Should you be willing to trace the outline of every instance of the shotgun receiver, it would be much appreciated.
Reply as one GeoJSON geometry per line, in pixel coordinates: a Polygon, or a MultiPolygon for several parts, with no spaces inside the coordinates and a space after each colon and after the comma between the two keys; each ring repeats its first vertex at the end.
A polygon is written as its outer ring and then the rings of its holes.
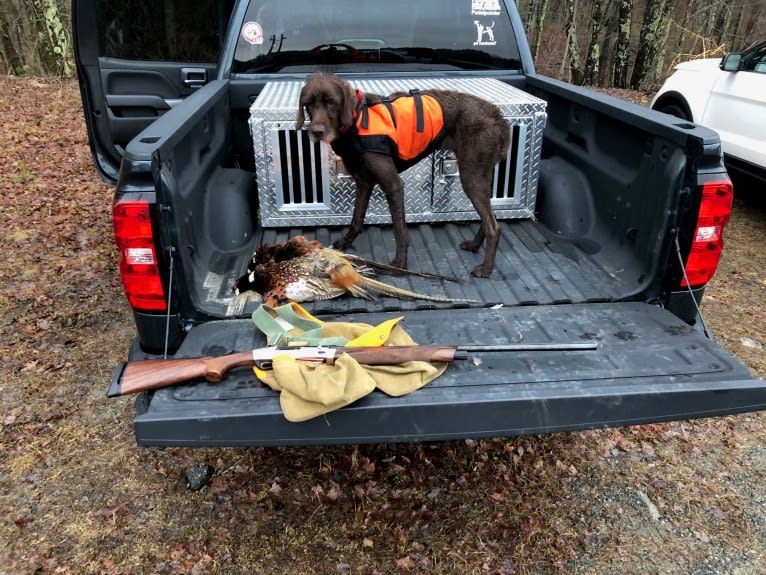
{"type": "Polygon", "coordinates": [[[409,361],[448,362],[467,359],[470,352],[543,351],[572,351],[593,350],[597,348],[596,343],[573,343],[569,344],[524,344],[455,346],[445,345],[380,346],[374,347],[334,347],[320,346],[298,347],[267,347],[220,356],[183,359],[154,359],[123,362],[116,368],[107,397],[115,397],[160,388],[204,377],[208,382],[215,383],[220,382],[226,372],[237,367],[257,367],[264,370],[271,369],[274,358],[283,355],[288,355],[298,360],[332,365],[341,354],[348,354],[361,364],[372,365],[397,365],[409,361]]]}

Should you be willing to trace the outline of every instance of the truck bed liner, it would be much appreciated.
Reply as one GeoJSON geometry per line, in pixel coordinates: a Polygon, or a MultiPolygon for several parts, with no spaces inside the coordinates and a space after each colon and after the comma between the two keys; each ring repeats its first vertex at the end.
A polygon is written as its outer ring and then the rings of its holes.
{"type": "MultiPolygon", "coordinates": [[[[228,373],[219,385],[201,381],[157,390],[152,394],[139,396],[134,424],[138,443],[145,445],[233,446],[238,445],[293,445],[431,440],[525,434],[633,424],[766,409],[766,388],[741,363],[665,309],[643,303],[599,303],[490,309],[456,309],[446,321],[443,314],[423,310],[406,312],[403,325],[418,343],[462,344],[598,342],[596,351],[476,352],[468,360],[451,364],[443,375],[425,387],[398,399],[376,391],[348,407],[305,422],[291,424],[281,413],[278,394],[258,382],[247,367],[228,373]]],[[[263,338],[248,319],[210,322],[193,329],[175,357],[217,355],[264,346],[263,338]]],[[[390,313],[355,313],[332,316],[323,319],[375,323],[398,315],[390,313]]]]}
{"type": "MultiPolygon", "coordinates": [[[[475,254],[459,249],[458,243],[472,238],[478,228],[478,223],[451,223],[409,226],[411,243],[408,266],[412,270],[457,277],[460,283],[412,277],[381,275],[378,279],[409,290],[460,299],[478,300],[476,304],[444,304],[421,300],[406,300],[384,297],[374,301],[345,297],[306,305],[314,313],[338,313],[466,307],[482,307],[498,304],[510,306],[540,304],[599,302],[625,298],[627,286],[623,277],[630,272],[629,257],[620,258],[623,268],[619,270],[607,270],[593,254],[599,250],[594,246],[584,246],[587,251],[569,241],[557,237],[542,223],[529,220],[500,221],[501,235],[495,269],[490,278],[474,278],[469,272],[483,259],[484,247],[475,254]]],[[[211,269],[227,269],[226,273],[209,272],[203,284],[205,292],[202,296],[208,310],[219,316],[232,317],[249,315],[256,304],[232,297],[230,287],[246,266],[251,254],[245,254],[234,264],[229,257],[221,257],[227,264],[213,263],[211,269]]],[[[395,246],[391,229],[387,226],[367,226],[348,252],[379,262],[387,263],[393,259],[395,246]]],[[[328,246],[345,232],[339,228],[311,229],[264,229],[257,243],[277,243],[299,234],[318,240],[328,246]]]]}

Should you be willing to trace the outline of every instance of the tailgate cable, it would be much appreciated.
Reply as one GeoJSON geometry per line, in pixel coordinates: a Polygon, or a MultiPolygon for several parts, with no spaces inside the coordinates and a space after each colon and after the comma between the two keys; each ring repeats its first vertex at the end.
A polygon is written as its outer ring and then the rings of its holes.
{"type": "Polygon", "coordinates": [[[684,263],[678,238],[678,233],[677,229],[674,238],[676,251],[686,286],[697,313],[702,326],[702,330],[705,336],[712,340],[713,338],[709,331],[699,306],[689,282],[684,263]]]}
{"type": "Polygon", "coordinates": [[[169,335],[171,312],[171,304],[173,284],[174,258],[173,255],[175,250],[172,246],[168,249],[169,255],[169,277],[168,286],[167,309],[166,318],[165,335],[163,359],[167,359],[169,342],[169,335]]]}

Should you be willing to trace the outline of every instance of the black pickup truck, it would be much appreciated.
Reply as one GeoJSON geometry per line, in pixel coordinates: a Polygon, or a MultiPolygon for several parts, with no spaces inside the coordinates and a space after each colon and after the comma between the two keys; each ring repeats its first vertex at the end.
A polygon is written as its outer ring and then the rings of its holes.
{"type": "MultiPolygon", "coordinates": [[[[318,68],[335,72],[356,86],[385,93],[401,88],[443,86],[476,93],[500,105],[507,117],[513,139],[507,160],[496,167],[493,200],[502,229],[495,271],[486,280],[469,275],[481,255],[458,250],[459,241],[473,237],[478,225],[458,182],[454,158],[440,150],[404,174],[410,238],[409,269],[459,276],[462,284],[407,277],[389,278],[400,287],[478,301],[451,304],[388,298],[370,301],[347,297],[307,304],[308,311],[323,319],[372,323],[403,314],[405,328],[418,343],[464,344],[597,342],[595,351],[493,352],[450,365],[443,377],[399,399],[375,392],[345,408],[299,424],[285,420],[276,393],[257,382],[250,369],[233,370],[217,386],[195,381],[138,395],[134,425],[137,442],[147,446],[235,446],[417,441],[578,430],[754,411],[766,408],[766,385],[711,339],[697,308],[720,257],[733,194],[716,132],[663,114],[536,74],[515,3],[493,0],[350,1],[242,0],[197,3],[73,0],[73,26],[83,106],[94,159],[102,177],[116,185],[113,212],[122,279],[138,332],[129,359],[220,355],[266,345],[249,318],[256,304],[236,298],[230,289],[259,244],[281,242],[299,233],[329,246],[350,222],[352,190],[341,163],[326,144],[311,144],[294,125],[299,86],[318,68]]],[[[389,262],[395,245],[379,190],[372,197],[367,227],[350,251],[371,260],[389,262]]]]}

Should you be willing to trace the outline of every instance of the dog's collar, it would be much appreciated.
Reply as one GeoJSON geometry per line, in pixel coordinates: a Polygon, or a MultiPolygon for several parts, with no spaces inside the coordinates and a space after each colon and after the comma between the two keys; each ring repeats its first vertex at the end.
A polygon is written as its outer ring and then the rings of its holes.
{"type": "Polygon", "coordinates": [[[348,131],[353,126],[356,124],[359,113],[363,106],[364,106],[365,96],[364,92],[358,89],[355,89],[355,96],[356,106],[352,117],[352,121],[350,125],[340,127],[339,130],[340,133],[344,133],[348,131]]]}

